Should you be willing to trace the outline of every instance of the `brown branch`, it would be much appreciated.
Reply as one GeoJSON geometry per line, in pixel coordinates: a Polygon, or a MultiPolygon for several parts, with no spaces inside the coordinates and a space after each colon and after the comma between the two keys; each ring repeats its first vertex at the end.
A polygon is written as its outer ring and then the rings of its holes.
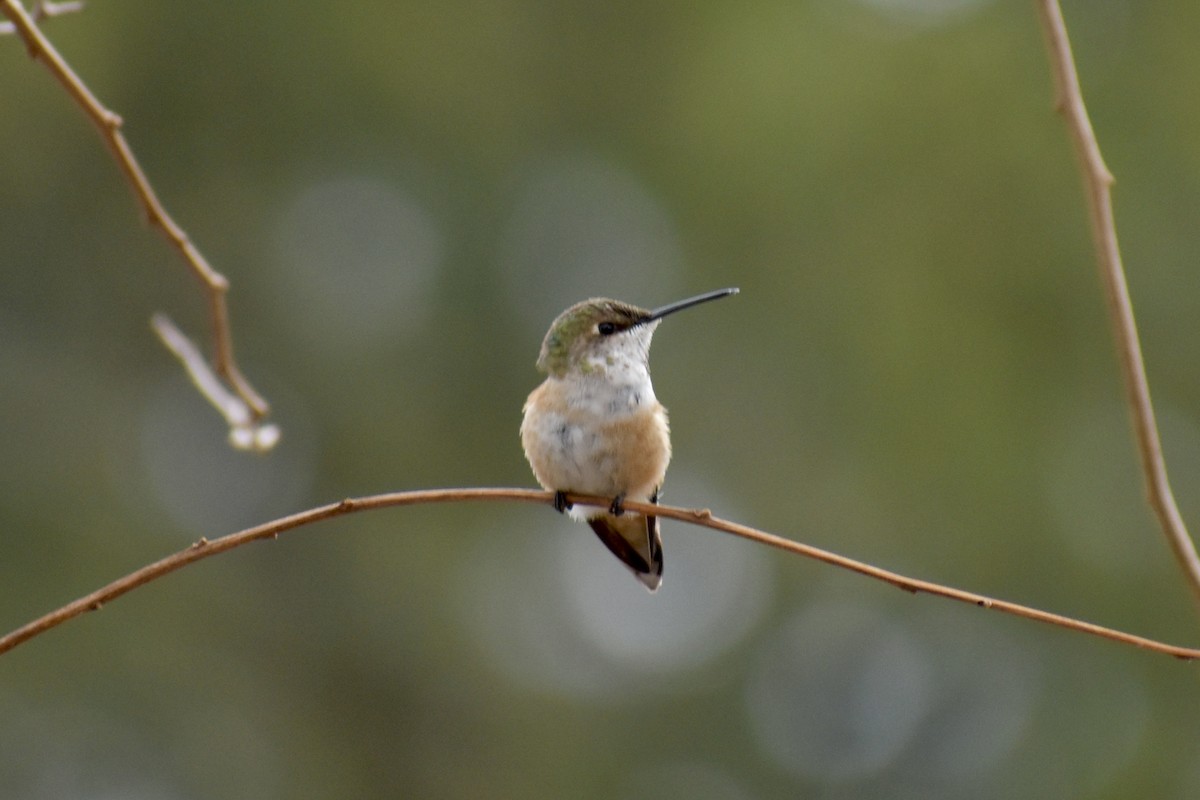
{"type": "Polygon", "coordinates": [[[1200,600],[1200,559],[1173,496],[1163,455],[1132,306],[1116,235],[1111,190],[1114,180],[1103,159],[1084,102],[1061,9],[1057,0],[1037,0],[1049,52],[1056,88],[1056,105],[1065,120],[1080,162],[1094,244],[1123,378],[1149,503],[1158,518],[1170,546],[1196,598],[1200,600]]]}
{"type": "MultiPolygon", "coordinates": [[[[553,493],[543,491],[496,488],[416,490],[370,496],[321,506],[210,541],[202,539],[190,547],[144,567],[15,630],[0,639],[1,654],[69,620],[99,608],[126,593],[195,562],[257,540],[273,538],[287,531],[343,514],[395,506],[472,501],[510,501],[552,505],[553,493]]],[[[632,512],[649,513],[724,532],[888,583],[911,593],[925,593],[1057,626],[1186,660],[1200,659],[1200,649],[1179,647],[1045,611],[909,577],[743,525],[716,518],[707,510],[693,510],[626,501],[625,507],[632,512]]],[[[581,495],[568,495],[571,502],[607,507],[612,499],[581,495]]]]}
{"type": "MultiPolygon", "coordinates": [[[[139,164],[122,132],[123,121],[120,116],[103,106],[40,31],[33,18],[17,0],[0,0],[0,10],[11,22],[13,29],[23,39],[32,58],[43,63],[92,121],[130,184],[150,224],[158,228],[183,257],[193,274],[200,280],[207,294],[213,344],[212,371],[237,395],[248,410],[254,423],[261,421],[269,411],[268,405],[243,376],[234,357],[226,300],[229,284],[225,277],[213,269],[185,232],[165,210],[139,164]]],[[[63,13],[67,4],[43,5],[40,14],[63,13]]],[[[246,423],[226,417],[232,430],[246,423]]],[[[223,414],[228,409],[217,407],[223,414]]]]}

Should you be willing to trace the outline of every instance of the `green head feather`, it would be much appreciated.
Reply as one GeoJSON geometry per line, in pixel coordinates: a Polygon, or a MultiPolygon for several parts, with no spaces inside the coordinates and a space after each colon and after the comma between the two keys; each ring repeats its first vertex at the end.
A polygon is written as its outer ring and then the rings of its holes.
{"type": "Polygon", "coordinates": [[[573,305],[558,316],[545,336],[537,363],[538,369],[552,376],[561,377],[571,370],[572,365],[586,372],[590,367],[582,356],[589,344],[604,336],[600,331],[600,323],[610,323],[615,328],[615,335],[650,320],[651,312],[629,304],[606,298],[593,298],[573,305]]]}

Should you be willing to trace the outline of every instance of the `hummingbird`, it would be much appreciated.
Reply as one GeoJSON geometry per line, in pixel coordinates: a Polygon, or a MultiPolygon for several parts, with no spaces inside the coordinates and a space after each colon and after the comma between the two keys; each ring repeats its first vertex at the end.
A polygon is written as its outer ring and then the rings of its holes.
{"type": "Polygon", "coordinates": [[[663,550],[658,517],[625,512],[623,504],[626,499],[656,504],[671,454],[667,411],[655,396],[647,360],[652,336],[660,321],[669,314],[739,292],[727,287],[649,310],[608,298],[591,298],[567,308],[553,322],[542,344],[536,367],[548,376],[526,400],[520,432],[524,451],[540,486],[555,493],[554,507],[577,520],[586,521],[602,542],[652,593],[660,587],[663,569],[663,550]],[[607,508],[576,509],[565,499],[568,491],[613,499],[607,508]]]}

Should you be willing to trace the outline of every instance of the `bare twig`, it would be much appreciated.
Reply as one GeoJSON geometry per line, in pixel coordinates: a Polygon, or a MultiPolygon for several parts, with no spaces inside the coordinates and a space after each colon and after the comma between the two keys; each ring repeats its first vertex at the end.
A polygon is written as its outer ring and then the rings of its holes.
{"type": "MultiPolygon", "coordinates": [[[[107,603],[143,585],[200,560],[254,541],[269,538],[299,527],[344,514],[394,506],[473,501],[506,501],[552,504],[554,495],[550,492],[519,489],[479,488],[471,489],[444,489],[391,493],[346,500],[321,506],[213,540],[201,539],[188,548],[154,562],[25,625],[0,638],[1,654],[85,612],[97,610],[107,603]]],[[[625,507],[632,512],[649,513],[724,532],[889,583],[910,593],[925,593],[1088,634],[1187,660],[1200,659],[1200,649],[1179,647],[1056,614],[905,576],[743,525],[716,518],[707,510],[696,510],[626,501],[625,507]]],[[[571,502],[607,507],[612,499],[581,495],[568,495],[571,502]]]]}
{"type": "MultiPolygon", "coordinates": [[[[43,63],[93,122],[133,189],[150,224],[158,228],[180,253],[207,293],[213,340],[213,370],[243,402],[255,425],[265,417],[269,410],[267,403],[251,386],[241,373],[234,357],[226,300],[229,283],[225,277],[212,268],[184,231],[165,210],[137,161],[121,130],[123,122],[120,116],[103,106],[39,30],[32,15],[16,0],[0,0],[0,10],[10,21],[13,29],[24,41],[32,57],[43,63]]],[[[41,4],[42,16],[65,12],[71,4],[62,3],[53,5],[41,4]]],[[[243,421],[227,417],[234,442],[241,440],[236,431],[248,429],[243,421]]],[[[223,414],[228,409],[217,407],[223,414]]],[[[195,378],[193,364],[189,368],[195,378]]]]}
{"type": "Polygon", "coordinates": [[[1045,34],[1056,87],[1057,107],[1065,120],[1080,161],[1094,244],[1120,363],[1149,502],[1158,518],[1172,550],[1194,594],[1200,600],[1200,560],[1171,490],[1152,404],[1132,306],[1116,235],[1111,193],[1114,180],[1103,159],[1084,102],[1061,9],[1057,0],[1036,0],[1045,34]]]}
{"type": "Polygon", "coordinates": [[[157,314],[152,317],[151,325],[167,348],[173,352],[184,366],[197,389],[225,418],[230,427],[230,442],[239,449],[266,452],[273,448],[280,436],[277,426],[257,420],[243,399],[229,391],[224,383],[220,381],[194,343],[183,334],[166,315],[157,314]]]}

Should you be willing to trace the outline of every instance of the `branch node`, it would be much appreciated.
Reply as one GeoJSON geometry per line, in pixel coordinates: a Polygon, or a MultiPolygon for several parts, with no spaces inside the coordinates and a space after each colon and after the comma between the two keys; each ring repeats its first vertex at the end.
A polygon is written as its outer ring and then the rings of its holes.
{"type": "MultiPolygon", "coordinates": [[[[62,15],[82,11],[85,4],[81,2],[53,2],[49,0],[38,0],[31,8],[28,15],[31,21],[35,22],[62,15]]],[[[0,23],[0,35],[10,35],[18,32],[17,26],[12,22],[0,23]]],[[[27,50],[32,58],[38,59],[38,49],[27,43],[27,50]]]]}

